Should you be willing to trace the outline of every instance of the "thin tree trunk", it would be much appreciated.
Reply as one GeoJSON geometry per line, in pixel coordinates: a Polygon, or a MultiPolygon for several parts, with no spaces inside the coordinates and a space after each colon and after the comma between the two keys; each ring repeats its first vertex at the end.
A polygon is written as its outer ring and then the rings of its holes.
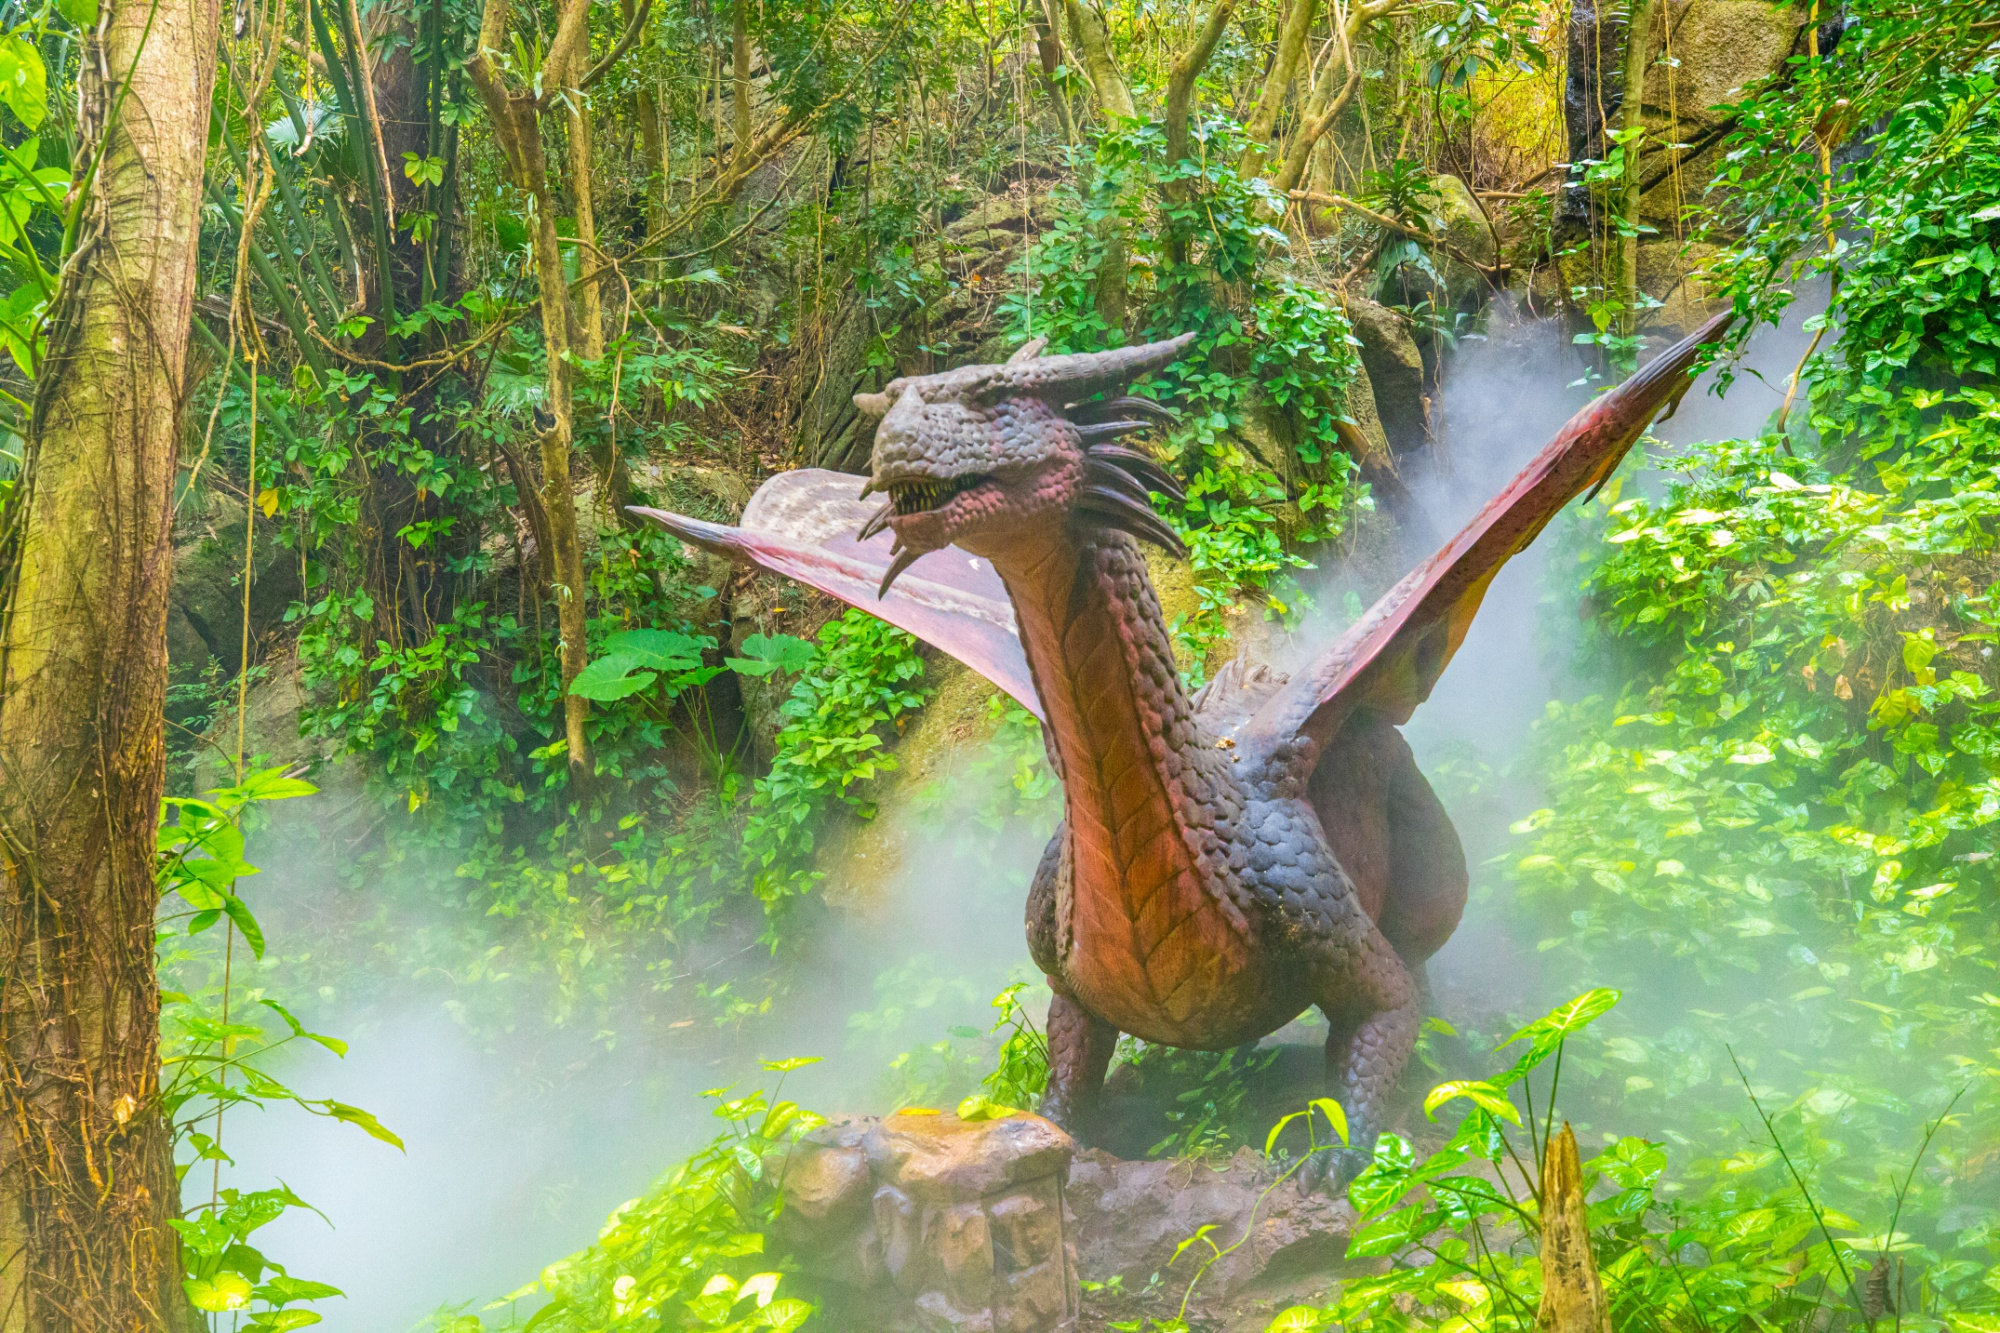
{"type": "Polygon", "coordinates": [[[1339,44],[1337,55],[1338,66],[1330,59],[1313,90],[1300,122],[1289,139],[1272,183],[1278,191],[1287,193],[1297,188],[1306,173],[1314,147],[1346,109],[1360,86],[1362,67],[1355,45],[1356,32],[1341,27],[1336,33],[1339,44]],[[1345,70],[1345,78],[1336,81],[1336,70],[1345,70]]]}
{"type": "MultiPolygon", "coordinates": [[[[536,213],[533,246],[547,365],[548,426],[539,435],[545,507],[550,538],[550,565],[557,601],[566,742],[571,783],[580,796],[587,796],[594,777],[585,730],[589,701],[571,692],[570,686],[587,664],[585,582],[576,518],[575,490],[571,472],[573,413],[568,360],[571,311],[556,227],[556,207],[547,172],[537,97],[533,90],[510,90],[490,54],[507,48],[508,0],[485,0],[478,50],[466,68],[484,101],[514,184],[530,197],[536,213]]],[[[589,0],[567,0],[544,67],[567,71],[588,47],[584,23],[589,0]]]]}
{"type": "Polygon", "coordinates": [[[204,153],[218,41],[216,0],[164,4],[112,0],[97,32],[84,38],[80,137],[98,153],[75,256],[54,311],[28,435],[22,539],[0,626],[0,1139],[0,1328],[10,1333],[134,1333],[197,1328],[184,1294],[170,1128],[160,1106],[159,997],[155,967],[156,837],[164,776],[165,627],[172,559],[170,509],[196,272],[204,153]]]}
{"type": "Polygon", "coordinates": [[[1317,0],[1293,0],[1280,30],[1276,54],[1258,100],[1246,125],[1247,144],[1239,163],[1239,174],[1247,180],[1261,173],[1278,117],[1288,97],[1306,46],[1311,26],[1317,14],[1317,0]]]}
{"type": "Polygon", "coordinates": [[[580,92],[572,89],[567,104],[571,178],[576,236],[580,244],[579,269],[584,275],[575,286],[577,320],[582,334],[576,351],[583,360],[595,362],[604,356],[604,327],[599,279],[586,276],[602,262],[598,252],[594,213],[594,151],[592,118],[580,92]]]}
{"type": "Polygon", "coordinates": [[[1070,28],[1072,43],[1082,56],[1083,65],[1104,114],[1131,120],[1137,113],[1127,85],[1117,69],[1102,16],[1084,0],[1063,0],[1070,28]]]}
{"type": "Polygon", "coordinates": [[[732,155],[749,153],[753,138],[752,117],[751,54],[748,33],[748,0],[734,0],[731,38],[732,58],[732,105],[734,142],[732,155]]]}
{"type": "Polygon", "coordinates": [[[1641,166],[1644,119],[1644,83],[1650,60],[1649,54],[1654,0],[1631,0],[1628,17],[1623,99],[1621,105],[1625,170],[1623,177],[1619,213],[1620,294],[1624,308],[1621,321],[1623,335],[1630,337],[1637,333],[1641,296],[1638,277],[1639,219],[1643,181],[1641,166]]]}
{"type": "Polygon", "coordinates": [[[1044,0],[1031,0],[1030,14],[1035,28],[1037,51],[1045,94],[1056,112],[1065,142],[1073,145],[1076,140],[1076,126],[1067,96],[1056,81],[1055,75],[1062,62],[1062,46],[1054,15],[1044,0]]]}

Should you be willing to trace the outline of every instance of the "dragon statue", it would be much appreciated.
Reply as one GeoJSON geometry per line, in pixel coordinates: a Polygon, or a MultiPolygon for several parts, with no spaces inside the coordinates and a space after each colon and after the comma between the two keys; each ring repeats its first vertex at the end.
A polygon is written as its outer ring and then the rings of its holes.
{"type": "Polygon", "coordinates": [[[1602,482],[1664,405],[1678,402],[1701,351],[1727,327],[1725,312],[1588,406],[1449,543],[1404,578],[1302,671],[1290,677],[1238,660],[1193,695],[1184,687],[1139,542],[1182,551],[1148,493],[1179,498],[1180,488],[1152,459],[1114,440],[1169,417],[1156,402],[1120,391],[1177,358],[1193,336],[1106,352],[1044,356],[1038,339],[1005,362],[899,379],[854,401],[878,423],[869,479],[820,470],[785,471],[761,486],[736,527],[635,508],[688,543],[801,581],[903,628],[976,670],[1036,715],[1065,795],[1065,817],[1043,855],[1027,900],[1027,946],[1055,993],[1046,1022],[1051,1068],[1042,1114],[1085,1137],[1119,1032],[1175,1047],[1220,1050],[1260,1039],[1316,1004],[1329,1020],[1328,1077],[1347,1114],[1352,1146],[1315,1157],[1307,1176],[1342,1181],[1366,1160],[1419,1031],[1422,965],[1456,929],[1466,899],[1467,867],[1456,832],[1397,729],[1429,692],[1464,637],[1492,577],[1575,495],[1602,482]]]}

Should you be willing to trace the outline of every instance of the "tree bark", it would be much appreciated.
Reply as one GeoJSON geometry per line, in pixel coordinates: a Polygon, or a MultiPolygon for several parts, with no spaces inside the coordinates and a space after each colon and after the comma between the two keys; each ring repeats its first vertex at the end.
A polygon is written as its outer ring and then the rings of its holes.
{"type": "Polygon", "coordinates": [[[1347,25],[1336,29],[1338,65],[1331,58],[1315,84],[1299,123],[1288,140],[1272,183],[1281,193],[1297,189],[1309,165],[1313,149],[1350,103],[1359,87],[1363,72],[1356,48],[1356,41],[1364,21],[1365,10],[1357,9],[1347,25]],[[1336,81],[1337,70],[1345,70],[1345,78],[1336,81]]]}
{"type": "Polygon", "coordinates": [[[0,1328],[10,1333],[122,1333],[198,1327],[184,1295],[170,1129],[160,1104],[159,997],[155,968],[156,836],[164,776],[165,629],[172,561],[170,510],[196,273],[204,156],[218,41],[216,0],[113,0],[81,54],[80,137],[96,154],[76,252],[54,309],[28,435],[20,548],[0,625],[0,1122],[0,1328]]]}
{"type": "Polygon", "coordinates": [[[1064,0],[1073,45],[1080,52],[1085,72],[1097,96],[1100,108],[1105,114],[1125,119],[1136,118],[1136,109],[1127,86],[1115,63],[1103,17],[1086,0],[1064,0]]]}
{"type": "Polygon", "coordinates": [[[1621,110],[1625,170],[1621,184],[1619,216],[1620,298],[1624,305],[1620,331],[1629,338],[1637,332],[1641,297],[1638,278],[1639,217],[1643,190],[1642,160],[1644,84],[1650,59],[1653,0],[1631,0],[1627,26],[1627,42],[1621,110]]]}
{"type": "Polygon", "coordinates": [[[1235,0],[1216,0],[1202,28],[1191,45],[1177,56],[1171,66],[1166,100],[1165,153],[1169,168],[1187,158],[1189,149],[1189,124],[1195,82],[1210,60],[1234,12],[1235,0]]]}
{"type": "Polygon", "coordinates": [[[1246,125],[1247,144],[1239,163],[1239,174],[1247,180],[1261,173],[1279,115],[1295,80],[1298,66],[1305,50],[1311,25],[1317,14],[1317,0],[1294,0],[1281,26],[1276,53],[1259,98],[1246,125]]]}
{"type": "Polygon", "coordinates": [[[567,105],[571,176],[576,236],[580,243],[579,270],[583,275],[576,285],[576,309],[581,335],[578,353],[585,361],[599,361],[604,356],[604,327],[599,280],[588,275],[602,262],[597,246],[594,212],[594,151],[592,118],[581,93],[572,87],[567,105]]]}
{"type": "MultiPolygon", "coordinates": [[[[573,415],[568,357],[571,311],[540,124],[541,103],[532,89],[510,90],[491,53],[507,49],[508,0],[485,0],[479,48],[466,68],[485,103],[513,183],[531,199],[535,214],[533,247],[547,364],[548,425],[539,434],[545,508],[550,539],[550,566],[557,602],[566,743],[571,784],[580,795],[589,792],[593,775],[586,732],[589,701],[570,692],[571,685],[587,664],[585,582],[576,517],[575,490],[571,470],[573,415]]],[[[566,0],[544,68],[566,71],[589,49],[583,27],[589,0],[566,0]]]]}
{"type": "Polygon", "coordinates": [[[1045,93],[1057,115],[1065,143],[1074,144],[1076,140],[1076,127],[1067,96],[1057,82],[1055,75],[1062,62],[1061,40],[1053,13],[1045,0],[1031,0],[1030,16],[1036,30],[1036,42],[1042,82],[1045,93]]]}
{"type": "Polygon", "coordinates": [[[752,67],[748,28],[748,0],[735,0],[732,16],[731,44],[732,60],[732,104],[734,152],[745,153],[749,151],[753,136],[751,71],[752,67]]]}

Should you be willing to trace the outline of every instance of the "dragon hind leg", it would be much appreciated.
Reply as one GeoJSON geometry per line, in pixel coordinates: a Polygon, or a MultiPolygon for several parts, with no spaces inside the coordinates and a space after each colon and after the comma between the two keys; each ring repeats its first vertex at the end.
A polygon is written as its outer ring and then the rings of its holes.
{"type": "Polygon", "coordinates": [[[1359,953],[1357,974],[1351,973],[1320,1005],[1332,1028],[1326,1047],[1328,1082],[1347,1115],[1349,1146],[1327,1150],[1309,1160],[1299,1179],[1307,1190],[1323,1182],[1336,1195],[1371,1159],[1377,1137],[1385,1127],[1389,1102],[1413,1052],[1422,1018],[1422,991],[1417,977],[1381,934],[1370,927],[1368,940],[1359,953]],[[1357,1013],[1355,991],[1360,990],[1368,1006],[1357,1013]]]}

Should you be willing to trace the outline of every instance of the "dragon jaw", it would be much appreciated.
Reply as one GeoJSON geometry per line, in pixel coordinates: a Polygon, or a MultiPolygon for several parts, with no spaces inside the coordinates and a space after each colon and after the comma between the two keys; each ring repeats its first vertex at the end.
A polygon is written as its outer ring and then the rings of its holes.
{"type": "Polygon", "coordinates": [[[895,380],[880,393],[855,395],[862,414],[878,418],[872,473],[861,497],[880,492],[888,497],[859,532],[863,542],[885,528],[895,533],[894,558],[879,587],[882,595],[920,555],[954,544],[979,554],[1066,525],[1114,527],[1181,554],[1183,544],[1151,507],[1151,492],[1181,498],[1181,488],[1149,457],[1111,442],[1119,436],[1171,417],[1153,401],[1137,397],[1093,398],[1173,361],[1193,339],[1184,337],[1115,351],[1042,358],[1040,338],[1024,346],[1007,363],[895,380]]]}

